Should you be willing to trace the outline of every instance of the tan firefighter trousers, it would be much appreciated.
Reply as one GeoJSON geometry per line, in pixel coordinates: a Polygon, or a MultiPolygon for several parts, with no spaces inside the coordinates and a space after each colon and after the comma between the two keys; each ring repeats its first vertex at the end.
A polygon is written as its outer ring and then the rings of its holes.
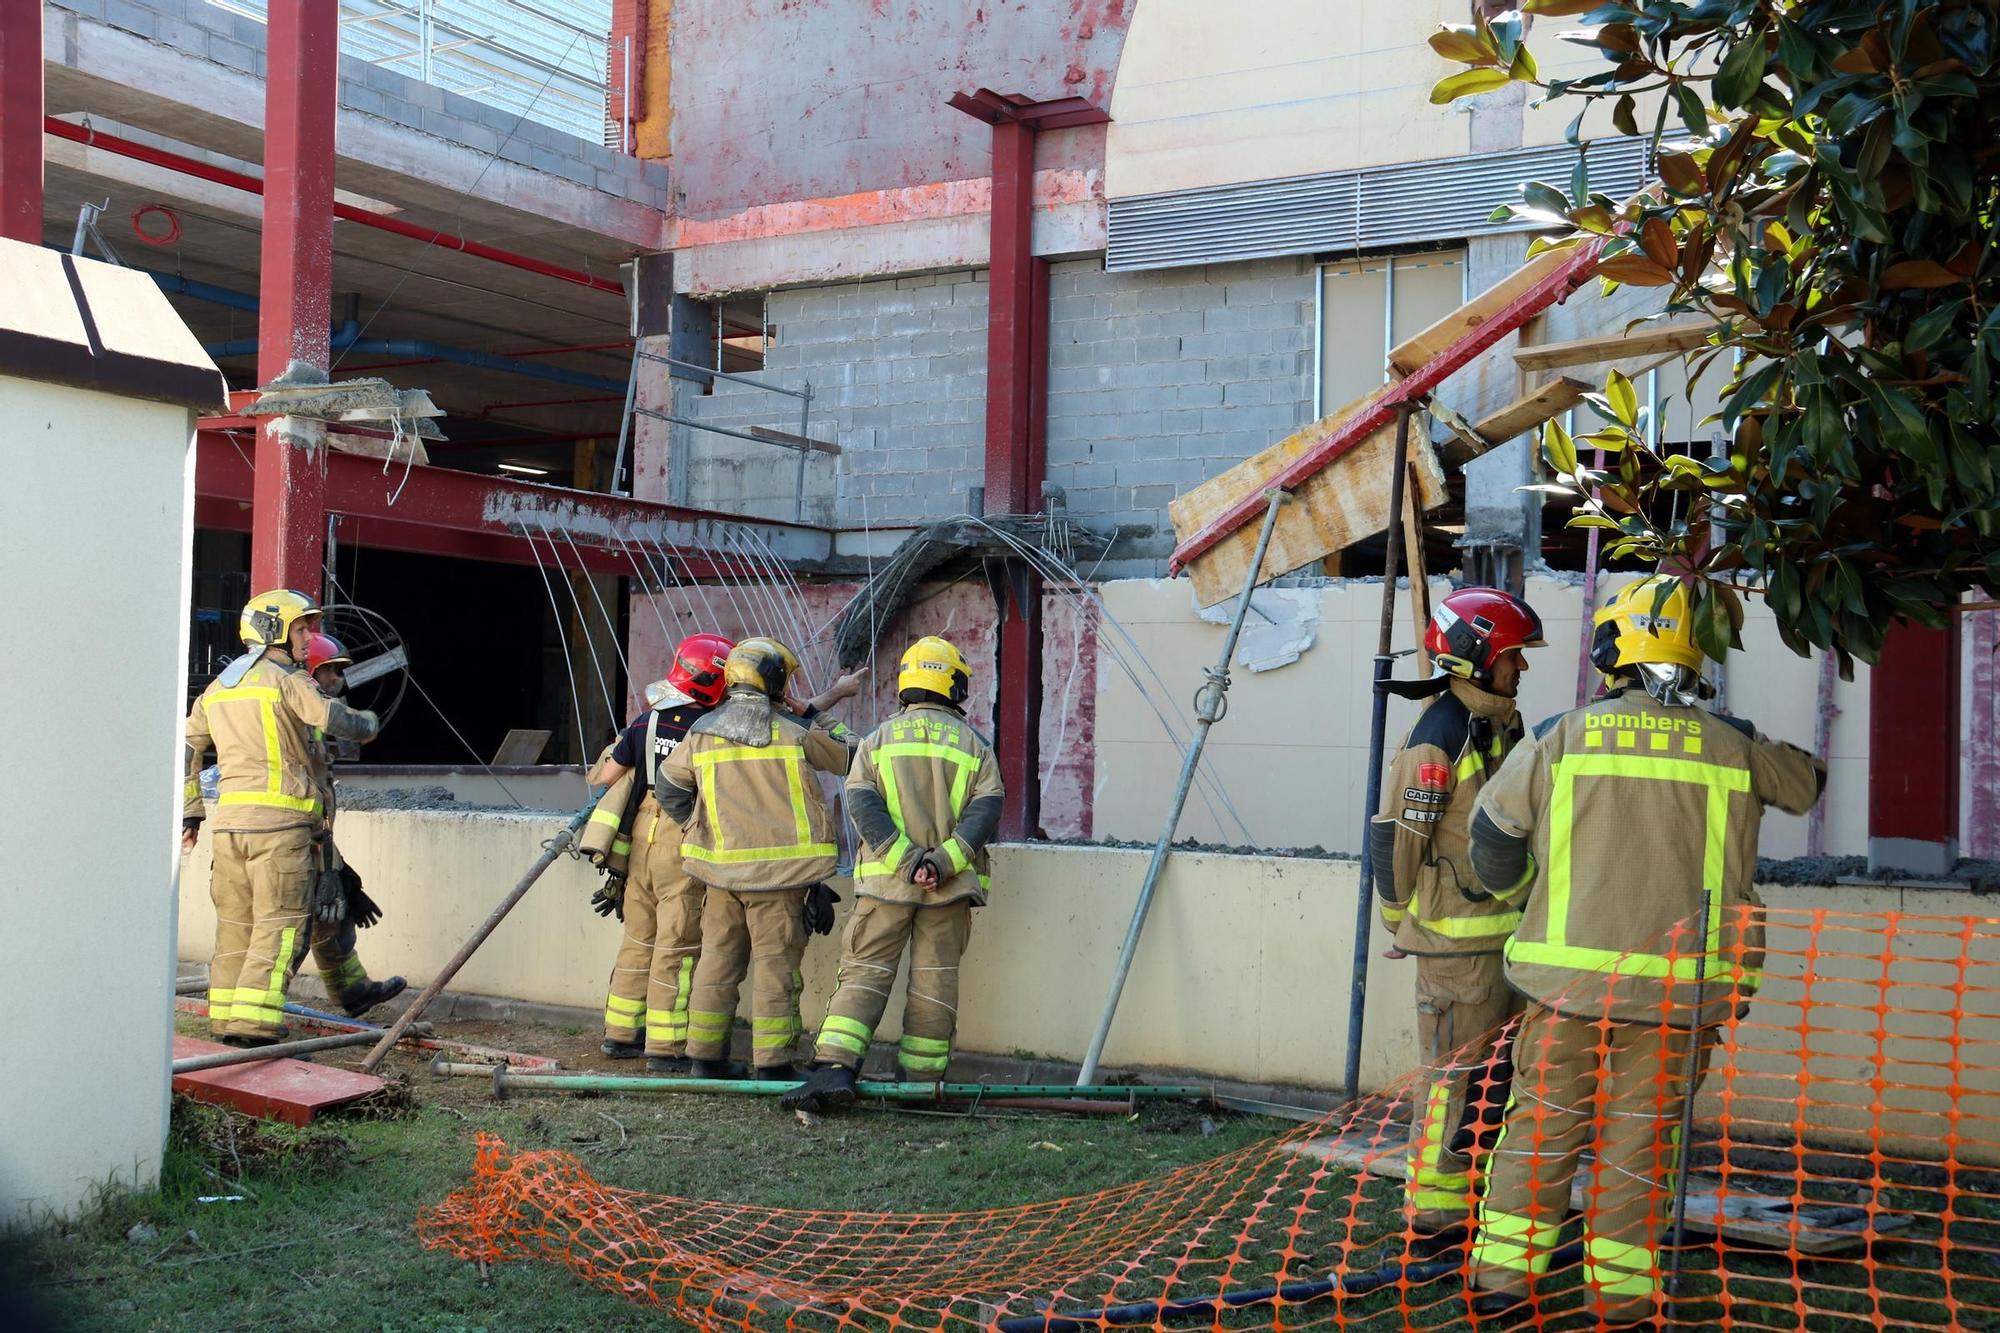
{"type": "Polygon", "coordinates": [[[1489,1141],[1507,1095],[1508,1070],[1498,1042],[1503,1025],[1522,1009],[1523,999],[1506,983],[1500,954],[1418,956],[1416,986],[1417,1028],[1425,1080],[1414,1093],[1407,1178],[1407,1202],[1413,1225],[1421,1232],[1437,1231],[1467,1221],[1473,1199],[1471,1176],[1480,1141],[1489,1141]]]}
{"type": "Polygon", "coordinates": [[[283,1033],[286,989],[308,949],[312,851],[311,829],[302,827],[265,832],[218,832],[213,834],[211,892],[217,920],[209,989],[211,1030],[217,1035],[272,1037],[283,1033]]]}
{"type": "Polygon", "coordinates": [[[906,944],[911,950],[911,966],[898,1053],[899,1065],[911,1081],[941,1081],[951,1054],[959,995],[959,965],[970,935],[972,903],[969,897],[938,906],[896,903],[860,896],[846,930],[835,993],[816,1040],[815,1060],[859,1069],[887,1005],[906,944]]]}
{"type": "Polygon", "coordinates": [[[691,985],[701,947],[705,887],[685,874],[680,857],[680,830],[647,797],[635,818],[630,865],[623,904],[624,936],[611,974],[604,1020],[605,1038],[622,1042],[644,1041],[647,1056],[676,1057],[684,1054],[688,1032],[691,985]]]}
{"type": "Polygon", "coordinates": [[[349,996],[368,986],[369,976],[357,953],[357,928],[350,918],[336,927],[314,920],[311,955],[329,996],[336,1003],[345,1005],[349,996]]]}
{"type": "Polygon", "coordinates": [[[735,891],[708,886],[701,916],[702,948],[693,974],[685,1053],[695,1059],[713,1060],[726,1057],[741,984],[747,973],[751,986],[753,1064],[760,1068],[792,1063],[794,1045],[801,1030],[798,1005],[803,978],[799,969],[808,940],[800,915],[806,889],[735,891]]]}
{"type": "MultiPolygon", "coordinates": [[[[1662,1286],[1659,1240],[1671,1207],[1690,1038],[1686,1030],[1564,1016],[1539,1005],[1530,1005],[1515,1045],[1515,1078],[1503,1128],[1488,1165],[1469,1271],[1478,1289],[1533,1294],[1535,1282],[1547,1272],[1568,1210],[1581,1152],[1590,1147],[1596,1155],[1584,1181],[1583,1235],[1586,1284],[1598,1319],[1619,1321],[1651,1315],[1662,1286]]],[[[1698,1082],[1714,1039],[1711,1030],[1696,1072],[1698,1082]]]]}

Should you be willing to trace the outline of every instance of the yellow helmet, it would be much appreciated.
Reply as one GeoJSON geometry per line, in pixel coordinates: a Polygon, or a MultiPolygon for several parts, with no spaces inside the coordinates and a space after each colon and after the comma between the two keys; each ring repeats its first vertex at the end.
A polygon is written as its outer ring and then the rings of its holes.
{"type": "Polygon", "coordinates": [[[294,590],[280,589],[253,596],[242,610],[240,617],[240,637],[251,648],[286,645],[296,623],[302,619],[318,619],[322,614],[320,604],[311,596],[294,590]]]}
{"type": "Polygon", "coordinates": [[[740,686],[752,687],[774,699],[782,699],[790,676],[799,669],[799,661],[791,650],[779,641],[768,637],[753,637],[737,643],[727,656],[724,667],[725,689],[740,686]]]}
{"type": "Polygon", "coordinates": [[[1686,586],[1669,576],[1653,575],[1625,586],[1594,618],[1595,629],[1590,660],[1599,671],[1609,675],[1622,668],[1656,664],[1699,672],[1707,658],[1694,640],[1690,599],[1686,586]]]}
{"type": "Polygon", "coordinates": [[[912,644],[901,657],[897,682],[899,698],[912,690],[924,691],[944,698],[953,704],[963,703],[969,694],[970,667],[960,652],[950,641],[938,636],[927,636],[912,644]]]}

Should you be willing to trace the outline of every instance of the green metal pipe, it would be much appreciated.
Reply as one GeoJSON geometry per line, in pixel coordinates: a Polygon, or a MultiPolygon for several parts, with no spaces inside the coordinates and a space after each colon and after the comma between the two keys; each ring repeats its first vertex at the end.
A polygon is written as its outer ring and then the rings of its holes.
{"type": "MultiPolygon", "coordinates": [[[[441,1060],[432,1062],[432,1072],[443,1075],[492,1078],[497,1097],[516,1090],[546,1088],[568,1091],[713,1093],[758,1096],[777,1096],[796,1088],[801,1080],[704,1079],[680,1077],[614,1076],[576,1073],[547,1073],[441,1060]]],[[[860,1081],[855,1088],[859,1098],[907,1102],[935,1102],[949,1099],[988,1100],[1015,1098],[1072,1098],[1131,1100],[1194,1100],[1209,1096],[1209,1089],[1199,1085],[1135,1085],[1003,1084],[860,1081]]]]}

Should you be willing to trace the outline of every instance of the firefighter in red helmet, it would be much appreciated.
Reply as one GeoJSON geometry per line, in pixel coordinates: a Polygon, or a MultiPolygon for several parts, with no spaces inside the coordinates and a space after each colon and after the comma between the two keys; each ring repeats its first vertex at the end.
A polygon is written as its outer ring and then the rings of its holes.
{"type": "Polygon", "coordinates": [[[1518,915],[1483,893],[1468,858],[1469,825],[1479,790],[1524,733],[1514,696],[1527,665],[1523,649],[1544,644],[1540,618],[1524,600],[1498,589],[1475,587],[1453,592],[1437,606],[1424,636],[1436,675],[1398,693],[1429,698],[1391,767],[1379,815],[1370,830],[1374,886],[1383,922],[1396,938],[1391,957],[1415,956],[1420,1054],[1428,1076],[1414,1099],[1406,1194],[1406,1212],[1424,1254],[1464,1241],[1470,1225],[1472,1156],[1498,1119],[1508,1071],[1489,1068],[1485,1045],[1466,1047],[1508,1021],[1521,1007],[1503,977],[1501,951],[1518,915]]]}
{"type": "Polygon", "coordinates": [[[684,1073],[689,985],[700,949],[705,887],[685,874],[681,861],[681,827],[663,813],[651,792],[659,771],[695,722],[723,699],[725,662],[735,644],[720,635],[701,632],[679,641],[665,679],[647,688],[647,708],[625,728],[591,777],[610,787],[592,813],[581,850],[607,874],[591,905],[602,915],[617,913],[625,929],[609,982],[602,1049],[613,1058],[647,1057],[651,1073],[684,1073]]]}

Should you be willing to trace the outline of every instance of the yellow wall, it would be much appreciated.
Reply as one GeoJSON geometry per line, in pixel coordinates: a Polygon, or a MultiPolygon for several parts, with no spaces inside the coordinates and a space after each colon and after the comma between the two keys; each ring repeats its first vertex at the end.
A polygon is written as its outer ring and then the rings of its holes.
{"type": "MultiPolygon", "coordinates": [[[[1467,0],[1263,0],[1138,0],[1118,70],[1106,151],[1106,194],[1112,198],[1464,155],[1474,151],[1467,102],[1436,108],[1427,101],[1431,85],[1457,68],[1428,49],[1427,38],[1443,24],[1468,22],[1467,0]]],[[[1557,144],[1582,102],[1562,101],[1540,110],[1521,107],[1522,93],[1510,90],[1478,101],[1506,100],[1506,114],[1521,121],[1519,145],[1557,144]]],[[[1568,20],[1537,25],[1530,40],[1545,79],[1602,68],[1595,52],[1557,41],[1554,33],[1575,24],[1568,20]]],[[[1588,134],[1611,135],[1607,110],[1588,121],[1588,134]]]]}

